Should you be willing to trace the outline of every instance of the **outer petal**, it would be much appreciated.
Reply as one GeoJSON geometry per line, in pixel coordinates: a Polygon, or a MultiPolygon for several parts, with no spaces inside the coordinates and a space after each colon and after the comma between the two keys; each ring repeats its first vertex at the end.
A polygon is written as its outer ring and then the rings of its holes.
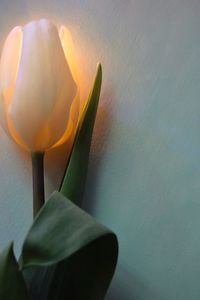
{"type": "Polygon", "coordinates": [[[76,86],[65,58],[58,34],[57,28],[53,24],[47,20],[29,22],[23,29],[23,38],[21,59],[17,76],[14,95],[10,107],[10,112],[15,128],[27,146],[32,150],[44,150],[57,142],[64,132],[67,125],[69,114],[71,104],[76,92],[76,86]]]}
{"type": "Polygon", "coordinates": [[[79,81],[76,66],[75,53],[72,38],[70,32],[65,26],[61,26],[60,31],[59,29],[59,34],[62,46],[64,51],[65,57],[69,65],[73,78],[77,85],[77,92],[75,97],[71,106],[70,113],[69,122],[64,134],[60,140],[54,145],[54,147],[58,146],[62,144],[75,132],[78,121],[79,116],[80,100],[80,96],[79,81]]]}
{"type": "Polygon", "coordinates": [[[17,26],[17,27],[13,28],[9,34],[4,44],[1,56],[0,67],[0,121],[2,126],[7,133],[9,133],[7,118],[7,114],[8,108],[13,91],[17,72],[18,69],[22,42],[22,31],[21,27],[17,26]]]}

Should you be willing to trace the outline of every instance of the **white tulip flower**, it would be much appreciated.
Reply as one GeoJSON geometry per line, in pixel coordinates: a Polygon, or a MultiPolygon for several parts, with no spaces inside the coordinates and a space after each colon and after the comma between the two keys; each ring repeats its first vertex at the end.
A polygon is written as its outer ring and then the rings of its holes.
{"type": "Polygon", "coordinates": [[[65,142],[77,124],[79,105],[79,91],[76,74],[74,70],[73,53],[71,53],[71,47],[69,37],[69,31],[63,26],[58,30],[56,26],[50,21],[45,19],[31,22],[22,27],[18,26],[13,29],[9,34],[5,42],[2,52],[0,63],[0,123],[5,130],[16,142],[32,152],[41,152],[59,145],[65,142]]]}

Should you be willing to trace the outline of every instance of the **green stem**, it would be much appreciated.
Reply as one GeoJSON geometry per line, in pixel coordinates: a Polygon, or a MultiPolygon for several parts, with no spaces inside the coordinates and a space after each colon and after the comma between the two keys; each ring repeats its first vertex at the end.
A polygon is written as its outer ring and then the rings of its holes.
{"type": "Polygon", "coordinates": [[[42,206],[44,205],[45,201],[44,182],[44,152],[33,152],[31,153],[32,163],[32,167],[33,187],[33,213],[34,219],[37,214],[42,206]]]}

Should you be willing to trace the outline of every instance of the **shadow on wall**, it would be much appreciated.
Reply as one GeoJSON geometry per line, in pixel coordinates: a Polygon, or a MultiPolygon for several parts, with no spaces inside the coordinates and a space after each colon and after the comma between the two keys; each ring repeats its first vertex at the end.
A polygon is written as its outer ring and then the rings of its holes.
{"type": "MultiPolygon", "coordinates": [[[[128,269],[127,269],[120,265],[121,266],[118,266],[117,274],[120,274],[115,280],[111,286],[106,297],[106,300],[140,300],[147,299],[149,294],[151,299],[157,300],[161,300],[161,298],[158,292],[154,290],[150,284],[149,285],[143,281],[139,279],[138,274],[136,278],[128,269]]],[[[166,299],[162,297],[162,300],[166,300],[166,299]]]]}
{"type": "Polygon", "coordinates": [[[113,92],[111,88],[107,88],[101,96],[94,129],[92,142],[90,154],[88,175],[86,186],[88,181],[90,185],[86,190],[83,201],[83,206],[88,212],[92,213],[95,211],[97,190],[98,182],[98,175],[101,165],[101,161],[106,151],[107,143],[109,139],[110,130],[112,126],[112,119],[111,115],[108,111],[112,111],[112,106],[114,95],[113,97],[113,92]]]}

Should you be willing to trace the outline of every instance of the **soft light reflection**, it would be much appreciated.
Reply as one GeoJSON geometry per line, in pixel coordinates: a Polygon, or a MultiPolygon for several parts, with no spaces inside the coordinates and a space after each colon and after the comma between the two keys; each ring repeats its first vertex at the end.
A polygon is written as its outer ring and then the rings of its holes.
{"type": "Polygon", "coordinates": [[[11,118],[9,118],[9,114],[4,113],[8,111],[9,105],[13,95],[20,60],[22,45],[22,41],[23,37],[22,30],[20,26],[15,26],[8,36],[4,44],[3,50],[1,56],[1,60],[0,65],[1,63],[0,74],[0,82],[2,93],[3,108],[4,108],[1,112],[2,120],[4,124],[4,128],[7,132],[7,127],[9,132],[15,141],[26,149],[25,145],[17,133],[13,125],[11,118]]]}
{"type": "Polygon", "coordinates": [[[59,34],[61,42],[67,62],[68,62],[74,80],[77,84],[77,92],[74,100],[71,107],[68,125],[64,134],[61,138],[54,146],[55,147],[59,146],[59,145],[63,144],[63,142],[70,138],[71,134],[73,136],[75,132],[77,126],[80,113],[80,84],[77,71],[77,67],[75,56],[75,51],[71,34],[69,30],[64,26],[62,25],[59,30],[59,34]]]}

